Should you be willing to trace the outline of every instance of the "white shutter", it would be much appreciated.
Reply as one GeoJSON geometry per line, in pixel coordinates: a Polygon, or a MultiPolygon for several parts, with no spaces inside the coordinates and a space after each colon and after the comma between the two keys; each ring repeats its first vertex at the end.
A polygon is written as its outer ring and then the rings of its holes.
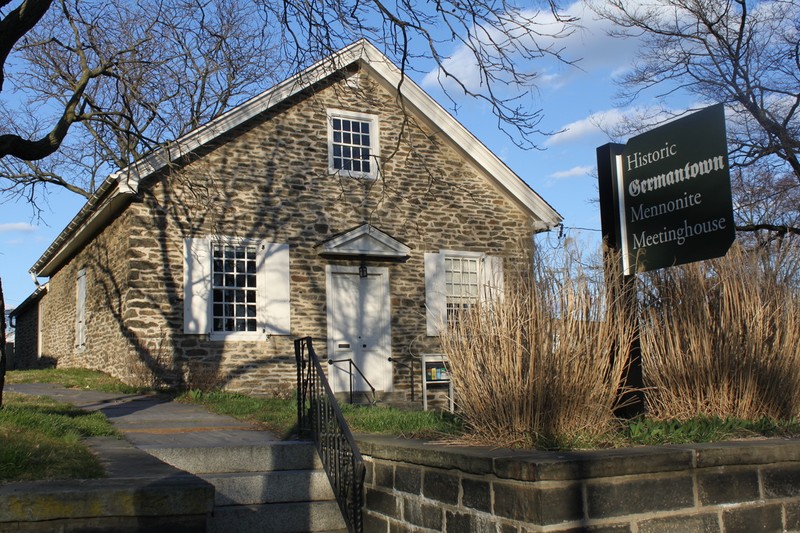
{"type": "Polygon", "coordinates": [[[502,301],[504,292],[503,258],[498,256],[485,256],[483,263],[483,296],[488,299],[496,301],[502,301]]]}
{"type": "Polygon", "coordinates": [[[426,323],[427,336],[438,336],[441,329],[446,323],[446,300],[445,267],[444,254],[438,253],[424,253],[425,285],[426,323]]]}
{"type": "Polygon", "coordinates": [[[259,301],[263,303],[259,305],[259,326],[266,334],[277,335],[290,335],[290,248],[288,244],[262,243],[259,247],[257,287],[259,291],[259,301]]]}
{"type": "Polygon", "coordinates": [[[85,269],[81,269],[78,273],[76,284],[76,321],[75,344],[77,348],[85,347],[86,341],[86,273],[85,269]]]}
{"type": "Polygon", "coordinates": [[[211,241],[207,238],[185,238],[184,246],[184,334],[205,334],[210,332],[209,316],[210,315],[212,258],[211,254],[211,241]]]}

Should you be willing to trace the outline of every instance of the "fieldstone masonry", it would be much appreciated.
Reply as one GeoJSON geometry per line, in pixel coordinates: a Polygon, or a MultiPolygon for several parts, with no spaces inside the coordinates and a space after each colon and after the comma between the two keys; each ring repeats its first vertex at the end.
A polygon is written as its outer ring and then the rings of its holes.
{"type": "MultiPolygon", "coordinates": [[[[295,378],[293,338],[312,335],[319,355],[326,354],[326,264],[359,265],[358,261],[320,258],[320,242],[368,222],[412,248],[411,257],[404,263],[376,262],[389,268],[392,318],[391,357],[405,362],[423,352],[438,352],[438,338],[425,336],[424,253],[447,249],[480,252],[508,258],[532,235],[532,217],[507,196],[468,157],[446,141],[426,119],[399,108],[394,91],[377,83],[363,70],[349,70],[333,76],[230,131],[144,181],[132,202],[52,275],[39,312],[43,322],[42,355],[58,360],[58,365],[100,369],[131,383],[154,385],[222,386],[228,390],[259,394],[286,394],[295,378]],[[212,341],[204,335],[183,335],[183,239],[212,235],[257,238],[290,245],[291,293],[291,336],[270,336],[258,341],[212,341]],[[380,126],[380,177],[374,180],[331,175],[328,169],[326,112],[329,108],[378,115],[380,126]],[[79,270],[86,269],[86,346],[75,347],[76,279],[79,270]]],[[[394,365],[394,387],[401,400],[410,397],[410,377],[407,367],[394,365]]],[[[417,402],[421,390],[416,376],[417,402]]]]}
{"type": "Polygon", "coordinates": [[[800,531],[800,442],[795,440],[769,440],[563,453],[462,448],[362,435],[357,440],[367,464],[364,522],[366,533],[476,533],[589,532],[596,533],[739,533],[800,531]]]}

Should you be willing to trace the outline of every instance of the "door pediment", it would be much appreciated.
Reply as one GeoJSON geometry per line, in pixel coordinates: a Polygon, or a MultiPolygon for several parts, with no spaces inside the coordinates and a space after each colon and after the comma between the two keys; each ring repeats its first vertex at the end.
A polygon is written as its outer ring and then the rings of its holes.
{"type": "Polygon", "coordinates": [[[372,258],[388,260],[406,260],[410,254],[410,248],[406,245],[370,224],[364,224],[356,228],[333,237],[322,243],[320,255],[335,257],[349,257],[372,258]]]}

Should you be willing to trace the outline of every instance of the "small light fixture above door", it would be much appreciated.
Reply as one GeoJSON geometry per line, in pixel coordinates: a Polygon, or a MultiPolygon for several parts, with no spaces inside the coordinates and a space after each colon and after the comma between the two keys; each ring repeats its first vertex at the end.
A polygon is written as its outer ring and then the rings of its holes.
{"type": "Polygon", "coordinates": [[[358,269],[360,279],[361,278],[365,278],[368,276],[368,272],[366,263],[363,259],[358,269]]]}

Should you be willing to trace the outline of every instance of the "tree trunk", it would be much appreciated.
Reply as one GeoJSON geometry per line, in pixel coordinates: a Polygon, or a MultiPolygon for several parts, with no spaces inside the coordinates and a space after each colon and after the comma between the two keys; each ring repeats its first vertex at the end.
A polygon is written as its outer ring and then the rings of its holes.
{"type": "Polygon", "coordinates": [[[3,409],[3,390],[6,385],[6,306],[5,301],[3,298],[3,280],[0,278],[0,313],[3,317],[3,319],[0,323],[0,409],[3,409]]]}
{"type": "Polygon", "coordinates": [[[2,281],[0,278],[0,315],[2,315],[2,321],[0,321],[0,409],[3,405],[3,393],[5,381],[6,367],[6,328],[5,307],[2,286],[2,281]]]}

